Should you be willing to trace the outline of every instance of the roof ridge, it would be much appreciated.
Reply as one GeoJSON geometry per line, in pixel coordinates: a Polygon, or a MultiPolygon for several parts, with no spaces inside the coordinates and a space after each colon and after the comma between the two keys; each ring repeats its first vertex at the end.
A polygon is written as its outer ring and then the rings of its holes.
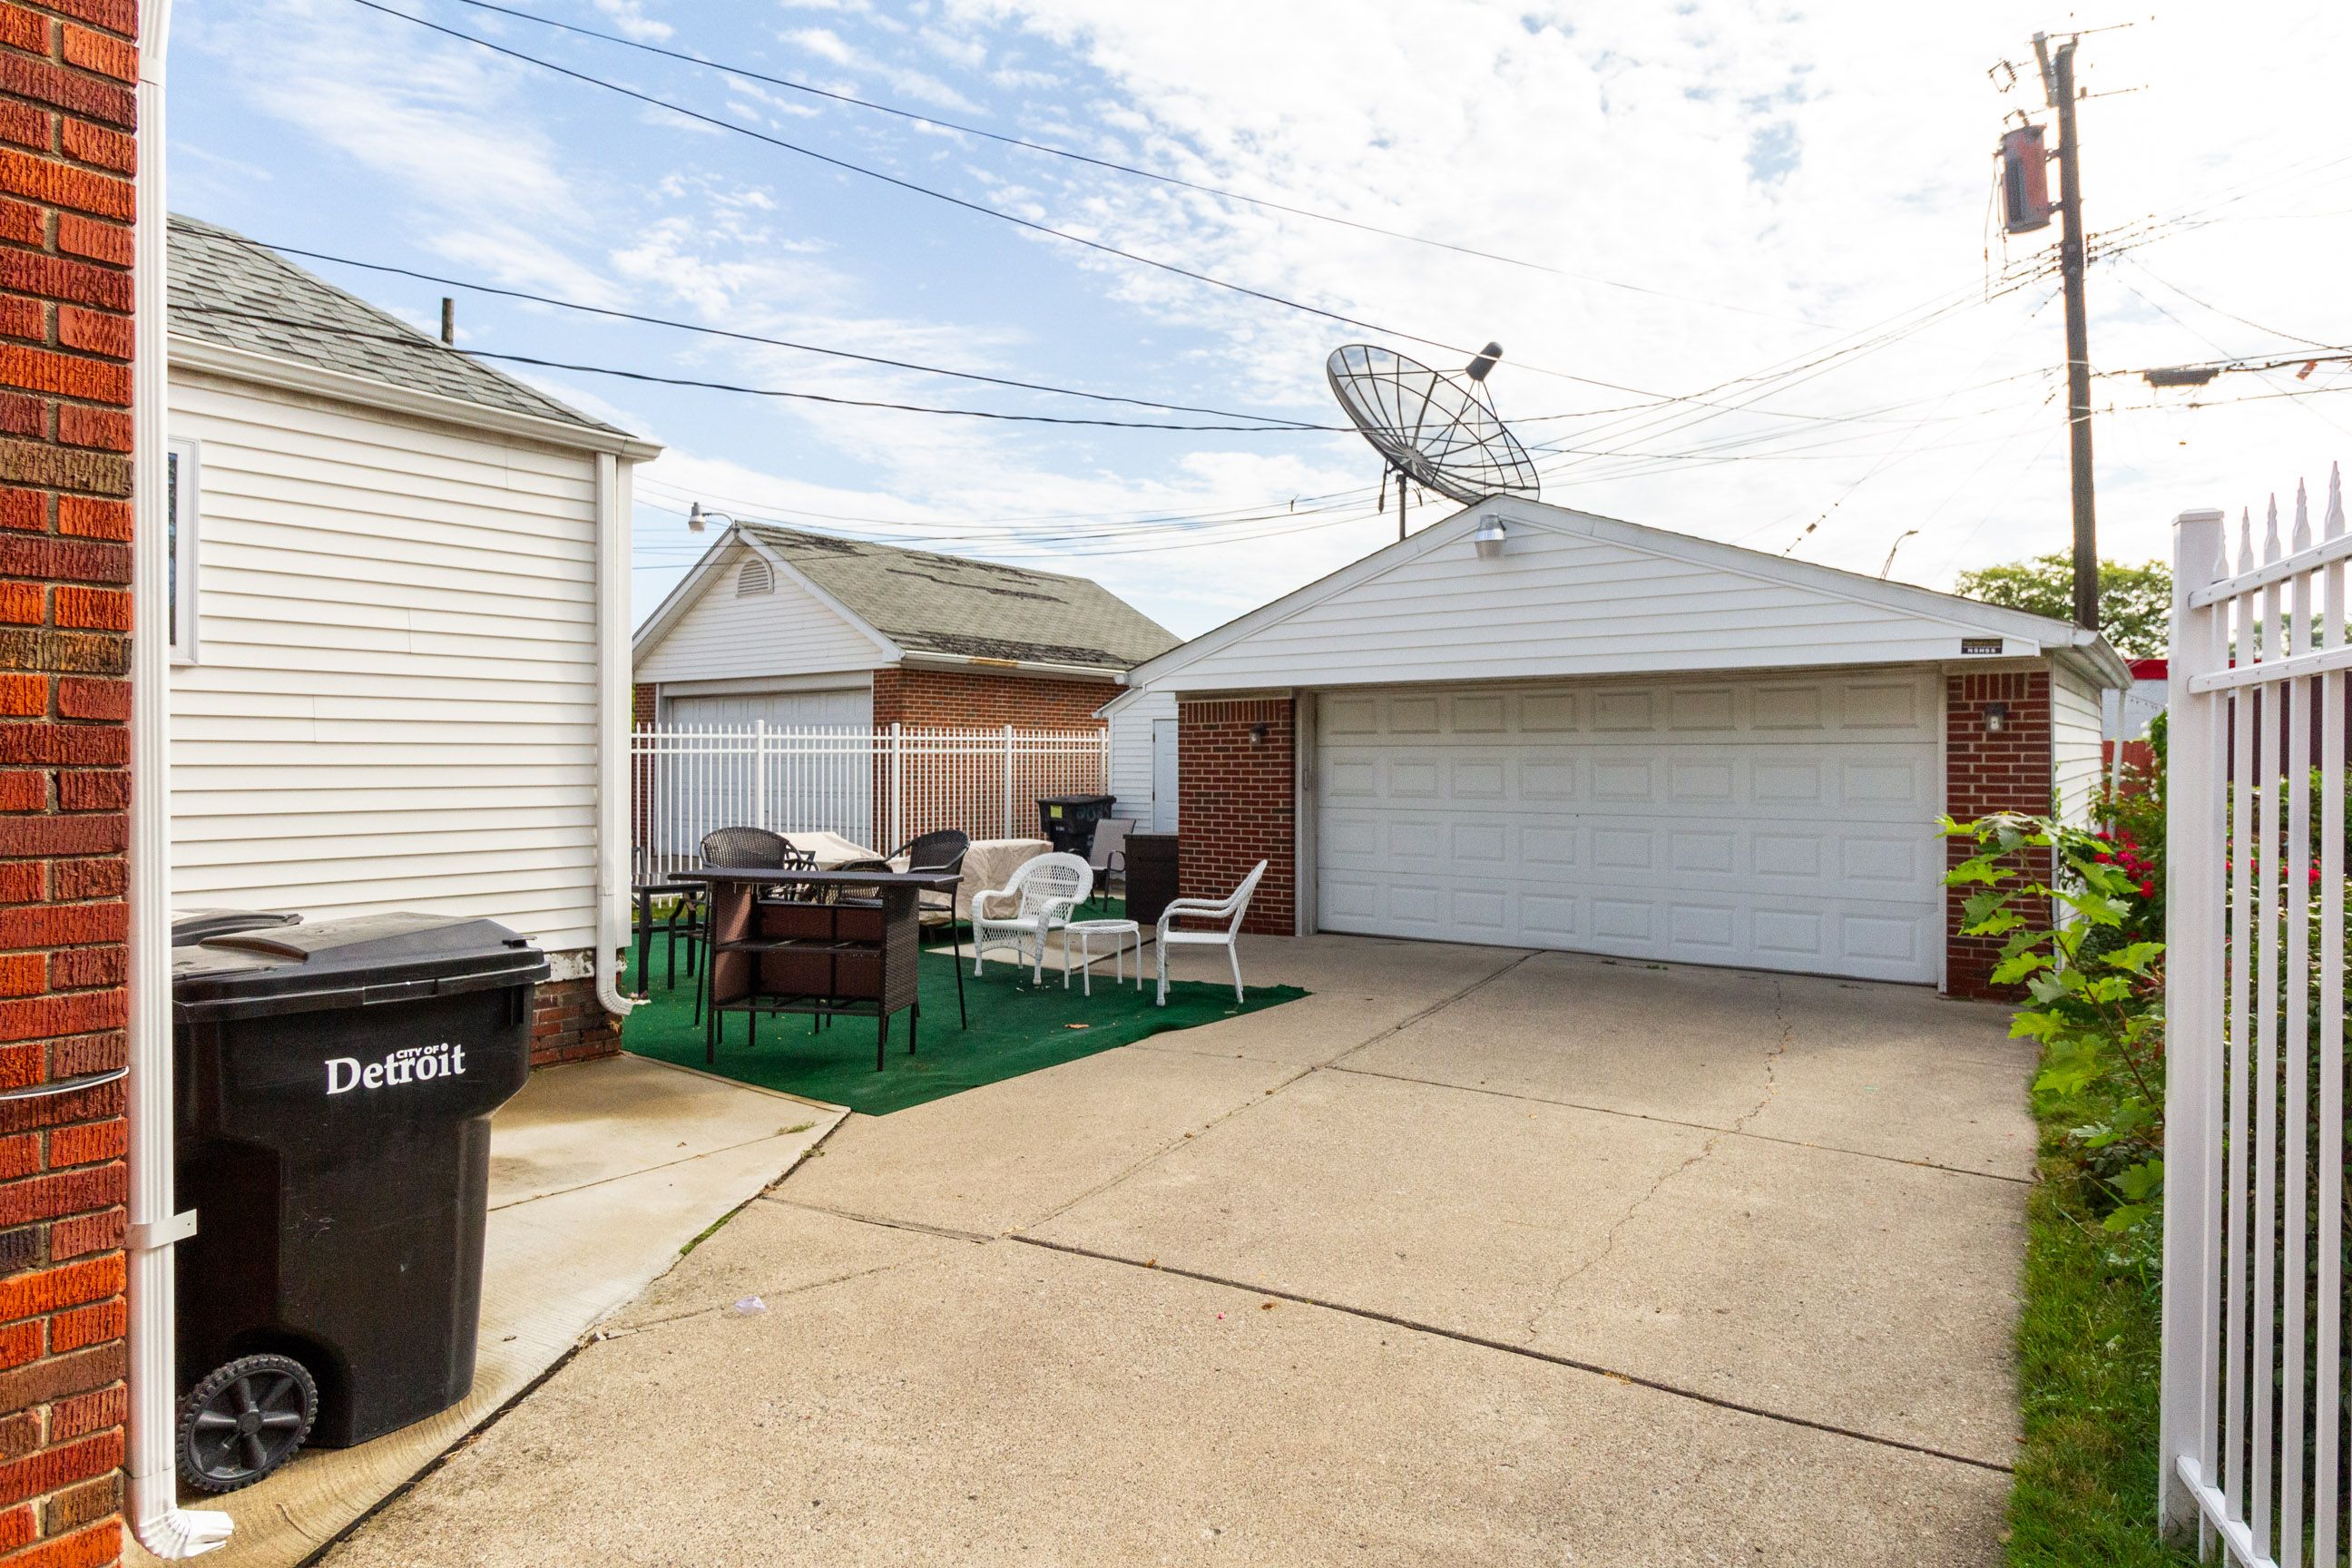
{"type": "Polygon", "coordinates": [[[751,521],[741,525],[755,532],[785,534],[889,552],[918,559],[940,561],[1057,582],[1079,583],[1099,587],[1092,579],[1077,574],[1051,572],[971,556],[958,555],[846,534],[835,534],[765,521],[751,521]]]}

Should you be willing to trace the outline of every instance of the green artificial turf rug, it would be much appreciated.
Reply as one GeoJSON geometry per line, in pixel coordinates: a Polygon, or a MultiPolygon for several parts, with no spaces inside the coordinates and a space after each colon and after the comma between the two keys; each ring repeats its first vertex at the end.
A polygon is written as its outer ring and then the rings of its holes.
{"type": "Polygon", "coordinates": [[[885,1068],[874,1070],[876,1025],[871,1018],[842,1018],[812,1034],[810,1018],[789,1014],[760,1016],[756,1047],[748,1042],[745,1016],[727,1013],[716,1063],[706,1061],[706,1031],[693,1021],[693,984],[680,968],[676,990],[663,989],[667,939],[657,933],[652,944],[653,1000],[632,1012],[623,1030],[625,1048],[635,1054],[877,1116],[1135,1042],[1163,1031],[1194,1027],[1275,1006],[1307,994],[1294,986],[1250,986],[1245,1002],[1236,1005],[1230,985],[1196,982],[1171,982],[1168,1006],[1157,1007],[1149,967],[1139,994],[1131,978],[1121,985],[1098,968],[1088,997],[1075,972],[1066,993],[1051,957],[1042,987],[1032,987],[1029,971],[991,956],[985,973],[973,977],[966,956],[963,980],[971,1027],[959,1028],[954,961],[944,950],[924,952],[918,963],[922,1017],[916,1055],[907,1055],[908,1015],[892,1018],[885,1068]]]}

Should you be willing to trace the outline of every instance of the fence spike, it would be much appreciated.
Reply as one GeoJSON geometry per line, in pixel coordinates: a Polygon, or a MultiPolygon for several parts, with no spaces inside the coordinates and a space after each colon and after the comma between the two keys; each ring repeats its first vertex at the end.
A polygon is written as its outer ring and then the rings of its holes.
{"type": "Polygon", "coordinates": [[[2242,509],[2242,529],[2237,574],[2245,574],[2254,570],[2255,563],[2253,549],[2250,509],[2242,509]]]}
{"type": "Polygon", "coordinates": [[[2292,549],[2297,553],[2311,547],[2313,541],[2305,485],[2299,478],[2296,493],[2294,520],[2292,537],[2292,549]]]}
{"type": "Polygon", "coordinates": [[[2265,565],[2280,559],[2282,553],[2277,501],[2274,491],[2269,498],[2263,561],[2265,565]]]}
{"type": "Polygon", "coordinates": [[[2343,535],[2347,528],[2340,463],[2333,463],[2331,467],[2328,503],[2323,525],[2325,537],[2331,539],[2343,535]]]}

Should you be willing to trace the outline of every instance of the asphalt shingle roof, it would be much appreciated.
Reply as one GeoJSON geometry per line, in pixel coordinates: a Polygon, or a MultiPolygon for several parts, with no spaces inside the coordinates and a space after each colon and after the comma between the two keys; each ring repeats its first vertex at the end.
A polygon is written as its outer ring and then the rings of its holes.
{"type": "Polygon", "coordinates": [[[271,250],[216,225],[174,214],[168,222],[169,331],[216,344],[279,357],[401,387],[600,430],[614,429],[453,350],[390,314],[301,269],[271,250]]]}
{"type": "Polygon", "coordinates": [[[1125,670],[1173,647],[1181,640],[1100,585],[1082,578],[759,524],[746,524],[744,530],[857,616],[908,650],[1125,670]]]}

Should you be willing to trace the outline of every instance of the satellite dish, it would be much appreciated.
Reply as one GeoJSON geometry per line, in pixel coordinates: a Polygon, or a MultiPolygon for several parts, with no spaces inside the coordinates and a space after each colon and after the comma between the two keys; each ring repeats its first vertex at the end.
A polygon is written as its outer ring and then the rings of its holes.
{"type": "Polygon", "coordinates": [[[1348,344],[1332,353],[1327,363],[1328,379],[1340,405],[1400,479],[1400,539],[1403,530],[1403,481],[1408,479],[1461,502],[1473,503],[1499,495],[1538,498],[1540,480],[1525,449],[1496,416],[1483,383],[1503,353],[1499,343],[1488,343],[1459,377],[1440,373],[1389,349],[1365,344],[1348,344]]]}

